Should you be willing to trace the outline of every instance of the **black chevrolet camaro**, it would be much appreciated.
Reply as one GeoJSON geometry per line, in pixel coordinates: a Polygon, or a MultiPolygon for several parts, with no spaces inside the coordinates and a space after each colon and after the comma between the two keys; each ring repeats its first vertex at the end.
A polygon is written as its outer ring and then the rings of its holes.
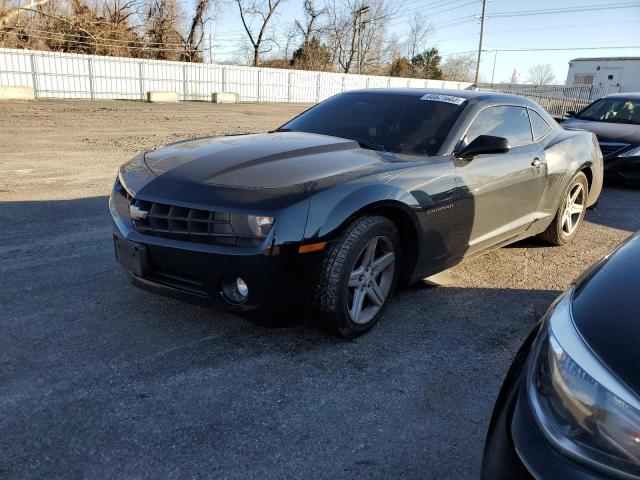
{"type": "Polygon", "coordinates": [[[640,185],[640,93],[622,93],[607,96],[594,102],[578,113],[570,113],[571,118],[564,120],[562,126],[568,129],[582,129],[592,132],[597,136],[603,156],[605,177],[621,181],[629,184],[640,185]]]}
{"type": "Polygon", "coordinates": [[[566,479],[640,479],[640,323],[637,318],[640,307],[640,235],[637,234],[581,277],[572,288],[560,297],[536,326],[517,355],[507,376],[497,401],[485,445],[482,479],[495,480],[523,478],[566,479]]]}
{"type": "Polygon", "coordinates": [[[308,305],[312,313],[340,335],[351,337],[366,331],[378,321],[397,285],[407,284],[452,267],[461,260],[536,234],[553,244],[562,245],[572,240],[582,223],[586,208],[596,203],[602,187],[602,157],[595,136],[590,132],[564,130],[535,103],[517,96],[482,92],[406,89],[380,89],[343,93],[316,105],[271,133],[194,139],[160,147],[137,156],[120,168],[110,201],[117,258],[131,274],[136,285],[164,294],[245,312],[262,306],[275,311],[294,305],[308,305]]]}

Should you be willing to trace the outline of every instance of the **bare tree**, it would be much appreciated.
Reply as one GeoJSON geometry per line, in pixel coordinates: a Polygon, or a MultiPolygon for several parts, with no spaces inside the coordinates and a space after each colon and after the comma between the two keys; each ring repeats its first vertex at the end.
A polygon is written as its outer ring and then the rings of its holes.
{"type": "Polygon", "coordinates": [[[555,83],[555,75],[552,66],[549,64],[538,64],[531,67],[528,73],[527,82],[536,85],[547,85],[555,83]]]}
{"type": "Polygon", "coordinates": [[[182,60],[189,61],[201,61],[202,59],[200,48],[204,39],[205,26],[209,18],[206,16],[211,4],[211,0],[197,0],[196,6],[189,31],[189,32],[185,41],[184,52],[182,56],[182,60]]]}
{"type": "Polygon", "coordinates": [[[0,18],[5,26],[0,29],[0,47],[26,48],[103,55],[153,58],[170,60],[203,61],[204,32],[207,22],[211,20],[209,12],[217,0],[193,0],[193,13],[186,17],[181,13],[177,0],[46,0],[0,0],[0,18]]]}
{"type": "Polygon", "coordinates": [[[454,55],[450,56],[443,62],[442,67],[443,78],[446,80],[464,82],[472,82],[474,78],[475,72],[476,59],[474,54],[462,54],[460,55],[454,55]]]}
{"type": "Polygon", "coordinates": [[[319,17],[323,15],[326,11],[326,8],[318,9],[312,0],[305,0],[303,5],[304,11],[305,21],[304,25],[298,20],[295,21],[296,28],[303,37],[302,43],[305,44],[309,41],[314,34],[316,23],[319,17]]]}
{"type": "Polygon", "coordinates": [[[282,33],[282,40],[274,39],[273,43],[278,46],[280,59],[287,62],[290,58],[297,42],[298,37],[299,33],[297,29],[297,25],[294,25],[282,33]]]}
{"type": "Polygon", "coordinates": [[[412,19],[409,26],[409,30],[406,45],[407,58],[411,59],[419,53],[423,52],[426,48],[427,39],[432,30],[432,27],[428,19],[424,17],[422,13],[418,12],[412,19]]]}
{"type": "Polygon", "coordinates": [[[32,10],[42,5],[46,4],[50,0],[31,0],[25,5],[19,5],[12,8],[3,8],[0,12],[0,28],[3,28],[7,25],[13,20],[20,15],[21,12],[28,11],[32,10]]]}
{"type": "Polygon", "coordinates": [[[115,25],[122,25],[128,22],[131,17],[137,13],[137,0],[112,0],[110,1],[106,1],[103,5],[104,15],[108,21],[115,25]]]}
{"type": "Polygon", "coordinates": [[[328,6],[329,23],[327,29],[329,51],[332,52],[332,61],[336,63],[343,72],[347,73],[353,70],[359,73],[365,71],[380,73],[385,58],[386,30],[387,22],[393,11],[389,0],[375,0],[365,5],[362,0],[345,0],[338,6],[334,0],[328,6]]]}
{"type": "Polygon", "coordinates": [[[386,42],[385,53],[386,51],[386,57],[385,61],[388,65],[392,65],[395,61],[403,57],[403,47],[402,43],[395,33],[390,36],[386,42]]]}
{"type": "Polygon", "coordinates": [[[358,48],[357,65],[358,73],[380,74],[385,67],[384,65],[386,53],[385,49],[387,36],[387,25],[389,18],[393,12],[392,2],[384,0],[377,0],[372,3],[371,8],[371,13],[369,17],[362,28],[360,44],[358,48]]]}
{"type": "Polygon", "coordinates": [[[145,32],[148,40],[147,47],[149,48],[148,55],[158,59],[176,60],[180,57],[176,53],[165,47],[182,42],[182,38],[179,32],[179,22],[180,16],[177,4],[175,0],[153,0],[146,6],[145,17],[145,32]]]}
{"type": "Polygon", "coordinates": [[[362,17],[367,11],[364,4],[357,5],[353,5],[348,0],[348,7],[352,7],[345,16],[343,11],[339,14],[334,7],[334,39],[337,49],[337,61],[345,73],[349,72],[360,43],[362,17]]]}
{"type": "Polygon", "coordinates": [[[253,49],[253,57],[252,66],[259,66],[260,56],[263,51],[265,41],[273,39],[265,37],[270,22],[277,7],[281,4],[283,0],[236,0],[239,10],[242,23],[253,49]],[[259,20],[259,28],[257,34],[252,32],[252,22],[257,19],[259,20]]]}

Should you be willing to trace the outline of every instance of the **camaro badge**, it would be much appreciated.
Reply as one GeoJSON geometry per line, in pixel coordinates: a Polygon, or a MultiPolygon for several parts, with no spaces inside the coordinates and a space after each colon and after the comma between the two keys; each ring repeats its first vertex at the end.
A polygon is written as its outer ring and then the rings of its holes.
{"type": "Polygon", "coordinates": [[[434,208],[425,212],[428,214],[432,214],[436,213],[453,208],[454,206],[454,204],[447,204],[442,206],[434,208]]]}
{"type": "Polygon", "coordinates": [[[131,219],[134,220],[139,220],[146,219],[148,216],[149,212],[135,205],[130,205],[129,208],[129,214],[131,219]]]}

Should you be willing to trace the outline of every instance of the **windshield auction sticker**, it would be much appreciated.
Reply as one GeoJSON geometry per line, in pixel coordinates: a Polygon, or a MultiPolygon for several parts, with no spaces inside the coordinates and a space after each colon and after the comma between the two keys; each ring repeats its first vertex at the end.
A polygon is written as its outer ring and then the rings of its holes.
{"type": "Polygon", "coordinates": [[[426,94],[420,98],[420,100],[427,101],[433,101],[444,102],[453,104],[457,105],[461,105],[466,99],[461,97],[447,95],[439,94],[426,94]]]}

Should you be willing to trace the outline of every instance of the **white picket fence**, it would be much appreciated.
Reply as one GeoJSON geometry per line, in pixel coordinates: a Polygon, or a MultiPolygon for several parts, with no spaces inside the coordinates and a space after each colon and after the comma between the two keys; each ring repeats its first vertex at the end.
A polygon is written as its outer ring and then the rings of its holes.
{"type": "Polygon", "coordinates": [[[242,102],[317,102],[341,92],[363,88],[391,88],[398,87],[465,89],[470,83],[445,81],[293,70],[153,60],[15,49],[0,49],[0,86],[28,86],[33,88],[37,98],[133,99],[138,100],[145,99],[147,91],[168,91],[177,92],[182,100],[211,100],[211,92],[234,92],[239,94],[242,102]]]}

